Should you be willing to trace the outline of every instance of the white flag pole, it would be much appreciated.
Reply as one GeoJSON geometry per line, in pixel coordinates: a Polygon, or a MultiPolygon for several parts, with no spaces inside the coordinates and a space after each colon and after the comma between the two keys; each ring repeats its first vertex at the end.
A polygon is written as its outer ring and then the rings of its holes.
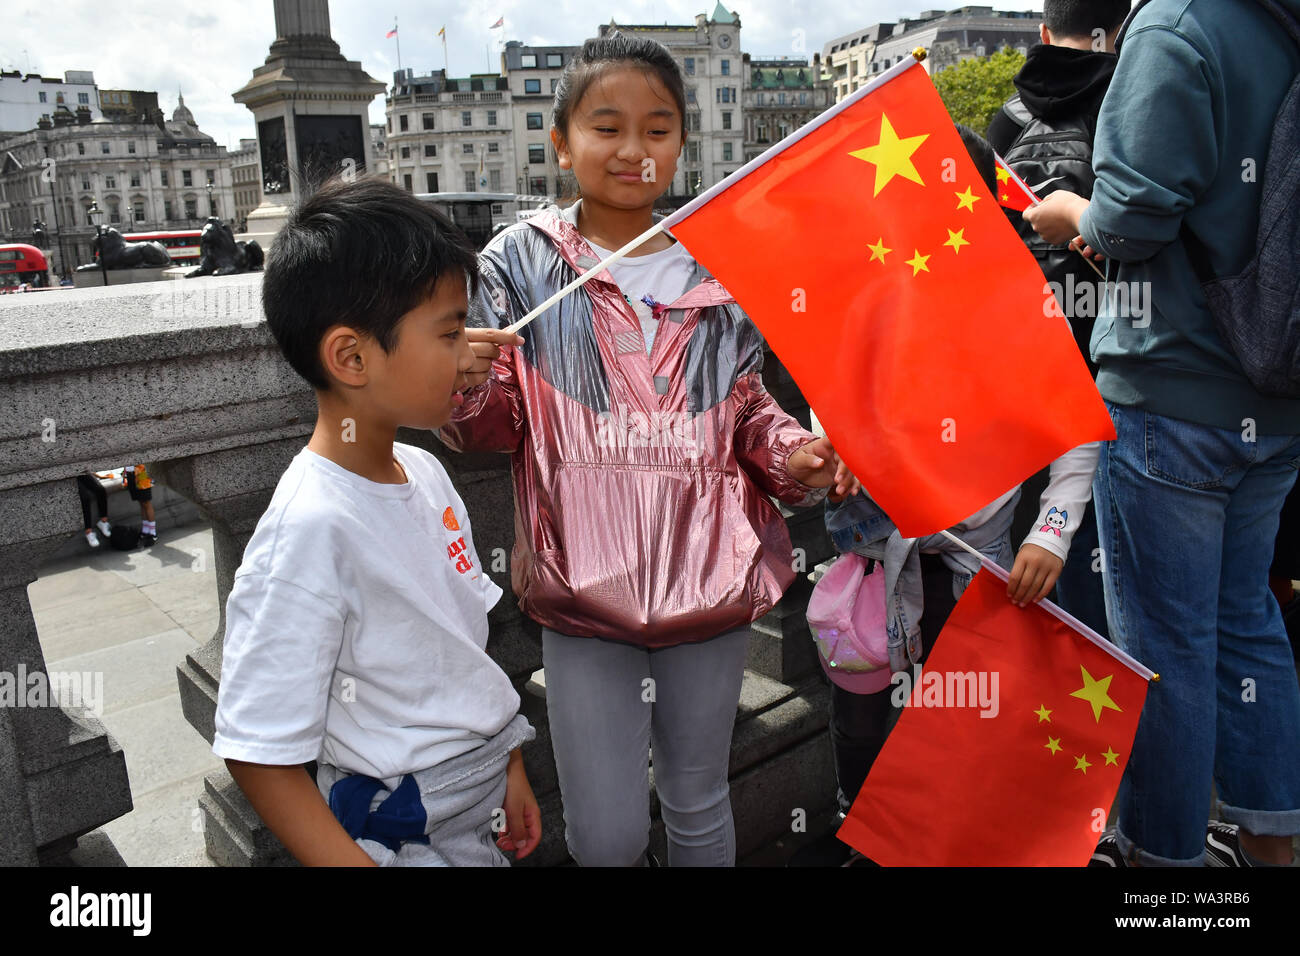
{"type": "Polygon", "coordinates": [[[613,253],[580,275],[533,309],[517,322],[508,327],[506,331],[516,333],[567,295],[603,271],[610,265],[620,260],[664,229],[663,221],[660,221],[613,253]]]}
{"type": "MultiPolygon", "coordinates": [[[[1050,601],[1043,599],[1037,604],[1078,632],[1101,649],[1127,666],[1139,675],[1150,681],[1160,681],[1159,676],[1137,660],[1050,601]]],[[[1009,582],[1009,574],[1002,568],[982,554],[976,549],[945,529],[939,533],[980,560],[982,566],[1005,582],[1009,582]]]]}

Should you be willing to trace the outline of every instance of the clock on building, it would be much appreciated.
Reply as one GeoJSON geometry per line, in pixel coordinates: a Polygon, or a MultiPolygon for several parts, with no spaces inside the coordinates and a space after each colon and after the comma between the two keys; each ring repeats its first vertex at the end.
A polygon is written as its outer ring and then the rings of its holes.
{"type": "Polygon", "coordinates": [[[725,49],[729,47],[731,43],[731,36],[724,34],[718,37],[718,44],[721,48],[725,49]]]}

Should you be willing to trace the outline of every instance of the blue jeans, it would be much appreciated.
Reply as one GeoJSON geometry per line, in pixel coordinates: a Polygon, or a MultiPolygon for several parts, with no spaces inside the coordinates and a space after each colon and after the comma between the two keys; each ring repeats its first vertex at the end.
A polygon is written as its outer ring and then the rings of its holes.
{"type": "Polygon", "coordinates": [[[1240,431],[1212,428],[1108,403],[1118,439],[1103,445],[1094,487],[1100,538],[1105,557],[1104,587],[1111,638],[1162,677],[1151,683],[1119,795],[1118,847],[1127,859],[1147,865],[1202,865],[1212,781],[1217,785],[1223,819],[1257,835],[1290,835],[1300,832],[1300,694],[1280,611],[1266,584],[1281,507],[1300,466],[1300,436],[1257,435],[1249,442],[1240,431]]]}
{"type": "Polygon", "coordinates": [[[567,847],[580,866],[642,866],[649,839],[649,753],[653,750],[655,784],[667,836],[669,866],[734,867],[736,848],[728,779],[731,737],[739,700],[751,630],[748,626],[699,642],[651,651],[633,645],[592,638],[570,636],[543,628],[543,660],[548,718],[564,811],[567,847]]]}

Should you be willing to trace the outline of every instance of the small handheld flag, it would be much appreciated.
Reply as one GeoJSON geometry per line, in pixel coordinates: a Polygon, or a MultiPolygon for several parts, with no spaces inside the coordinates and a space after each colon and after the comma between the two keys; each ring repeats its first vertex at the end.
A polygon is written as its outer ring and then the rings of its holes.
{"type": "Polygon", "coordinates": [[[1002,207],[1021,212],[1040,201],[1040,199],[1020,177],[1009,167],[1001,156],[995,153],[996,172],[998,188],[998,202],[1002,207]]]}
{"type": "Polygon", "coordinates": [[[881,866],[1085,866],[1100,836],[1126,765],[1146,695],[1159,692],[1152,672],[1046,601],[1020,608],[1006,598],[1007,572],[986,561],[949,617],[924,667],[892,675],[893,695],[906,703],[838,835],[881,866]],[[1015,807],[1014,835],[988,823],[1006,814],[1008,807],[1015,807]]]}

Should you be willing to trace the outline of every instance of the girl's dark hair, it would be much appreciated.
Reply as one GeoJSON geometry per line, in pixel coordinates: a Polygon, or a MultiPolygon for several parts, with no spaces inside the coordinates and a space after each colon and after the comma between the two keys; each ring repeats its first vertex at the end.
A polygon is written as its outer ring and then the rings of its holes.
{"type": "Polygon", "coordinates": [[[610,69],[620,66],[633,66],[657,77],[673,98],[681,118],[683,139],[685,136],[685,89],[681,71],[667,48],[657,41],[648,38],[627,36],[615,31],[606,36],[586,40],[578,54],[569,60],[556,86],[552,125],[567,137],[572,110],[580,101],[593,82],[610,69]]]}
{"type": "Polygon", "coordinates": [[[335,325],[346,325],[372,336],[387,353],[396,346],[396,329],[402,316],[432,297],[438,281],[448,274],[463,278],[472,287],[478,283],[477,255],[463,233],[435,208],[385,180],[369,177],[350,183],[334,178],[298,206],[276,237],[263,280],[262,301],[267,323],[288,363],[312,385],[325,390],[330,384],[319,359],[319,344],[326,330],[335,325]]]}

